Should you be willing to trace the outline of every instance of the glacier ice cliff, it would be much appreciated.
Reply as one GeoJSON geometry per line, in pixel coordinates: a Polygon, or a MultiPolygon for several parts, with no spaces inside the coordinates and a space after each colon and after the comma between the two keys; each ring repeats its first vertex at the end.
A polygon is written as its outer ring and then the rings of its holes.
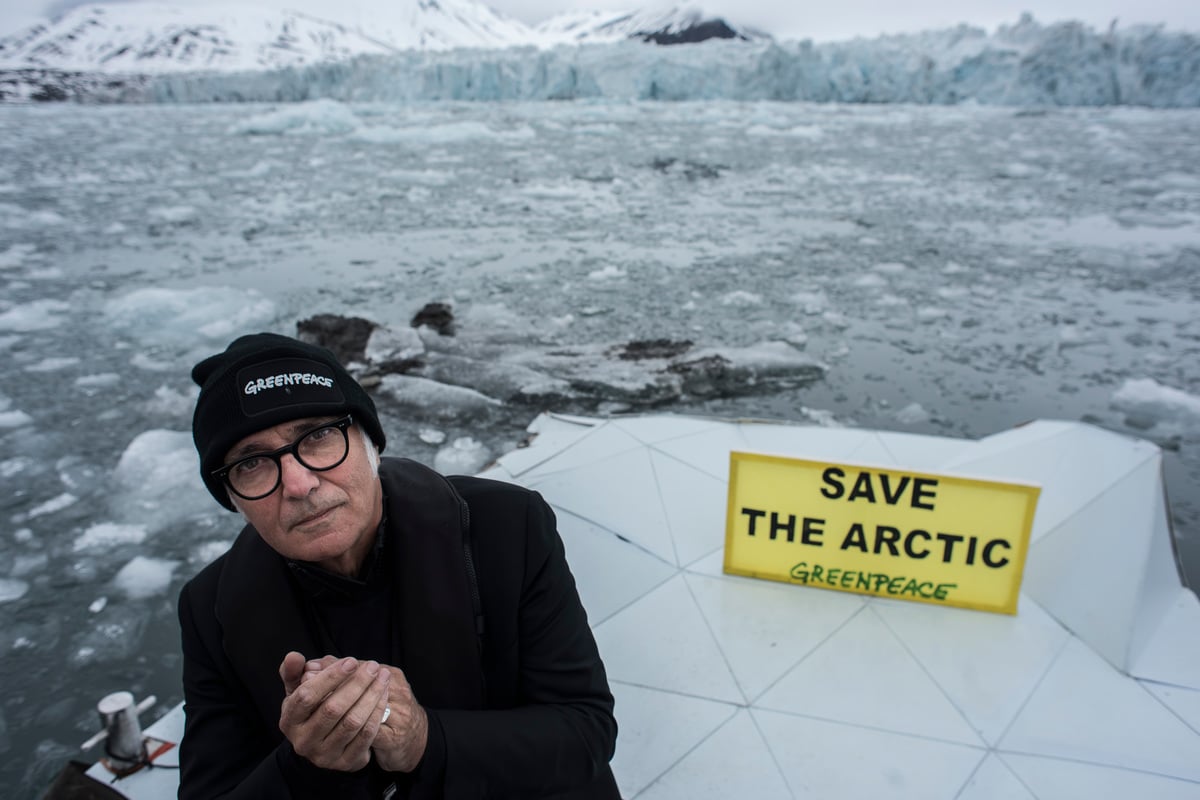
{"type": "Polygon", "coordinates": [[[1085,106],[1134,105],[1158,108],[1200,107],[1200,36],[1146,26],[1098,32],[1076,21],[1043,26],[1027,16],[992,33],[966,26],[939,31],[832,43],[716,41],[666,48],[628,41],[599,45],[454,50],[446,52],[411,51],[386,55],[365,55],[344,61],[268,71],[225,73],[182,73],[91,84],[76,79],[73,86],[98,86],[101,92],[59,90],[59,98],[104,101],[175,102],[300,101],[318,99],[397,102],[609,99],[614,100],[709,100],[714,99],[861,103],[978,104],[1025,106],[1085,106]]]}

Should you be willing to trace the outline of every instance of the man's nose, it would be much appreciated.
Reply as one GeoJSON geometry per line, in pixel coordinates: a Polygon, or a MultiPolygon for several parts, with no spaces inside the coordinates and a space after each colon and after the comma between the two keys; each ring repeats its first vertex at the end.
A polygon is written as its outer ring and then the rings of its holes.
{"type": "Polygon", "coordinates": [[[280,458],[279,465],[282,491],[285,497],[300,498],[307,497],[319,484],[319,479],[316,473],[304,466],[292,454],[286,454],[280,458]]]}

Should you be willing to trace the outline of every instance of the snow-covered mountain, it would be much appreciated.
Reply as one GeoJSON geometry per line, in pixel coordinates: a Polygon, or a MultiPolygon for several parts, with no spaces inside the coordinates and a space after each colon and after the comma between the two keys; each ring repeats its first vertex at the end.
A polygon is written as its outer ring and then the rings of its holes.
{"type": "Polygon", "coordinates": [[[547,41],[569,43],[597,43],[633,39],[660,44],[694,43],[711,39],[763,40],[772,38],[766,33],[748,26],[730,22],[723,18],[707,14],[701,9],[692,5],[634,12],[590,11],[568,12],[552,17],[537,26],[537,30],[547,41]]]}
{"type": "Polygon", "coordinates": [[[49,21],[0,40],[0,68],[136,74],[206,71],[247,71],[301,66],[346,60],[355,56],[414,50],[440,51],[458,48],[502,49],[510,46],[605,42],[631,38],[660,43],[694,42],[710,38],[760,39],[766,35],[748,28],[737,28],[694,7],[674,7],[656,11],[586,15],[570,14],[555,18],[536,29],[501,15],[476,0],[392,0],[387,3],[352,0],[338,7],[335,19],[253,5],[197,5],[184,7],[149,3],[114,3],[79,6],[49,21]]]}
{"type": "Polygon", "coordinates": [[[9,68],[34,68],[89,72],[153,74],[179,70],[213,70],[230,71],[279,68],[338,60],[365,53],[393,52],[395,48],[388,43],[343,26],[292,12],[279,12],[256,6],[219,6],[181,7],[146,4],[115,4],[80,6],[44,24],[0,41],[0,63],[9,68]]]}

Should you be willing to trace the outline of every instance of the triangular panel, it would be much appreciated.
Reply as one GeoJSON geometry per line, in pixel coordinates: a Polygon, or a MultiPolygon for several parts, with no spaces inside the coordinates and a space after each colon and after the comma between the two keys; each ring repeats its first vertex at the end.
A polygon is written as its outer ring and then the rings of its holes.
{"type": "Polygon", "coordinates": [[[788,674],[758,699],[758,707],[793,713],[900,733],[981,746],[982,741],[937,685],[868,605],[788,674]]]}
{"type": "Polygon", "coordinates": [[[930,674],[985,742],[995,744],[1006,730],[1069,638],[1069,634],[1026,596],[1020,601],[1020,615],[1012,616],[902,602],[876,602],[872,607],[930,674]]]}
{"type": "Polygon", "coordinates": [[[567,512],[559,512],[558,529],[564,543],[567,558],[591,626],[596,625],[670,578],[677,570],[670,564],[567,512]]]}
{"type": "Polygon", "coordinates": [[[686,579],[743,692],[752,701],[791,668],[831,635],[862,607],[865,601],[860,595],[823,591],[731,576],[716,578],[690,574],[686,579]]]}
{"type": "Polygon", "coordinates": [[[611,686],[615,702],[615,714],[619,722],[620,736],[612,766],[622,797],[632,798],[671,767],[737,712],[736,706],[713,701],[613,682],[611,686]]]}
{"type": "Polygon", "coordinates": [[[999,757],[992,753],[987,756],[954,800],[1039,800],[1028,790],[999,757]]]}
{"type": "Polygon", "coordinates": [[[1023,585],[1024,591],[1064,625],[1121,670],[1127,669],[1130,645],[1150,546],[1152,515],[1145,498],[1155,496],[1159,486],[1159,470],[1153,462],[1144,462],[1115,486],[1073,514],[1029,549],[1023,585]]]}
{"type": "Polygon", "coordinates": [[[1072,639],[1000,743],[1002,751],[1023,754],[1038,754],[1093,764],[1106,764],[1200,782],[1200,736],[1135,681],[1128,679],[1079,641],[1072,639]]]}
{"type": "Polygon", "coordinates": [[[544,476],[598,464],[616,455],[642,449],[643,445],[623,430],[610,424],[604,424],[596,427],[577,439],[567,448],[560,450],[550,457],[525,470],[521,475],[523,481],[537,480],[544,476]]]}
{"type": "Polygon", "coordinates": [[[710,429],[729,427],[730,423],[696,417],[664,415],[649,417],[616,417],[609,423],[620,428],[644,444],[652,444],[709,431],[710,429]]]}
{"type": "Polygon", "coordinates": [[[1130,673],[1136,677],[1200,690],[1200,602],[1190,589],[1181,586],[1176,591],[1175,601],[1169,608],[1152,636],[1131,665],[1130,673]]]}
{"type": "Polygon", "coordinates": [[[1098,765],[1078,763],[1072,761],[1022,755],[1007,754],[1002,757],[1010,767],[1035,794],[1039,800],[1078,800],[1082,798],[1106,798],[1158,800],[1196,800],[1200,795],[1200,783],[1136,771],[1098,765]]]}
{"type": "Polygon", "coordinates": [[[726,484],[672,457],[650,450],[650,455],[672,538],[678,565],[684,566],[703,556],[721,548],[724,543],[724,531],[727,496],[726,484]]]}
{"type": "Polygon", "coordinates": [[[987,753],[982,749],[768,711],[754,710],[753,716],[781,768],[794,796],[798,798],[886,798],[890,800],[929,800],[933,798],[954,798],[987,753]]]}
{"type": "Polygon", "coordinates": [[[676,564],[676,556],[657,481],[647,451],[640,447],[592,464],[577,467],[567,472],[555,472],[530,480],[529,485],[551,500],[554,505],[610,531],[636,544],[669,564],[676,564]]]}
{"type": "Polygon", "coordinates": [[[610,679],[733,703],[744,703],[745,699],[735,682],[724,657],[682,576],[678,575],[593,629],[610,679]]]}
{"type": "Polygon", "coordinates": [[[1143,686],[1149,691],[1181,719],[1194,731],[1200,734],[1200,690],[1144,682],[1143,686]]]}
{"type": "Polygon", "coordinates": [[[730,800],[737,797],[752,800],[791,800],[791,795],[780,772],[748,711],[743,709],[638,796],[638,800],[730,800]]]}

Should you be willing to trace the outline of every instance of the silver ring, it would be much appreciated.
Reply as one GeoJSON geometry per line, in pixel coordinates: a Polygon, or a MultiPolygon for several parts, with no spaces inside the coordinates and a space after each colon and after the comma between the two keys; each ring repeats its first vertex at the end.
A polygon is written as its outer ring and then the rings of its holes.
{"type": "Polygon", "coordinates": [[[381,719],[380,726],[386,723],[391,713],[390,705],[386,706],[381,719]]]}

